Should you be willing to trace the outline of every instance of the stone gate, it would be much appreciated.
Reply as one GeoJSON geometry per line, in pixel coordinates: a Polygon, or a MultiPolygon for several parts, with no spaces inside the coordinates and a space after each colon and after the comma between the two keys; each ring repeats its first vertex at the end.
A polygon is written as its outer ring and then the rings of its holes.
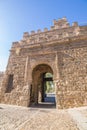
{"type": "Polygon", "coordinates": [[[13,42],[10,52],[10,54],[7,67],[1,84],[0,95],[0,102],[2,103],[19,105],[24,106],[30,106],[30,104],[34,103],[38,103],[38,100],[41,100],[42,100],[42,96],[38,99],[38,96],[39,86],[41,91],[42,89],[42,75],[45,73],[51,73],[53,76],[53,81],[55,86],[56,98],[56,108],[65,108],[83,106],[87,105],[87,26],[79,26],[77,22],[75,22],[70,26],[66,18],[61,18],[63,19],[54,20],[54,24],[49,31],[46,27],[43,32],[39,29],[37,32],[31,31],[31,33],[25,32],[22,39],[18,42],[13,42]]]}

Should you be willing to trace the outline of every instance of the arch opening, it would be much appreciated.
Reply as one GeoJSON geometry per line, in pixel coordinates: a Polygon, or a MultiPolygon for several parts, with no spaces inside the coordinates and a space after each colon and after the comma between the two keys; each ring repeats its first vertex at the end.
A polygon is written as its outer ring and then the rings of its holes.
{"type": "Polygon", "coordinates": [[[41,64],[39,65],[38,65],[33,69],[32,74],[32,86],[30,98],[30,102],[31,106],[33,104],[37,104],[35,105],[40,104],[38,105],[42,104],[46,105],[51,104],[55,106],[55,89],[53,81],[53,71],[51,67],[49,65],[45,64],[41,64]]]}

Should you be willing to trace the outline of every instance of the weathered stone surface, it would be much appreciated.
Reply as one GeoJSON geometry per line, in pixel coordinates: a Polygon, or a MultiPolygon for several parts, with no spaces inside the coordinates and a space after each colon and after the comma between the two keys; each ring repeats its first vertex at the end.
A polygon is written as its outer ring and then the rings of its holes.
{"type": "Polygon", "coordinates": [[[42,86],[42,79],[41,77],[43,73],[49,72],[53,74],[53,79],[55,86],[56,90],[56,107],[59,108],[65,108],[83,106],[87,105],[87,26],[79,26],[75,21],[71,27],[69,24],[66,18],[63,18],[58,20],[54,20],[54,26],[51,27],[51,30],[47,30],[47,28],[46,27],[43,33],[40,29],[36,32],[32,31],[31,34],[25,32],[22,40],[18,42],[14,42],[10,51],[10,54],[7,67],[2,83],[0,97],[0,102],[19,105],[28,106],[32,103],[30,102],[37,103],[38,101],[38,86],[42,86]],[[11,87],[9,93],[8,90],[8,86],[10,86],[11,87]]]}
{"type": "Polygon", "coordinates": [[[2,79],[3,81],[4,72],[0,72],[0,86],[1,88],[2,79]]]}

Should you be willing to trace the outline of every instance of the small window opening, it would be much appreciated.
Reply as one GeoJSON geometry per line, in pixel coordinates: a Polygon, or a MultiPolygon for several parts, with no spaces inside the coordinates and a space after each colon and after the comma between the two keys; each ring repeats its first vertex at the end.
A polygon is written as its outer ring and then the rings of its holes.
{"type": "Polygon", "coordinates": [[[13,75],[9,75],[8,80],[7,86],[6,89],[6,93],[10,93],[13,88],[13,75]]]}

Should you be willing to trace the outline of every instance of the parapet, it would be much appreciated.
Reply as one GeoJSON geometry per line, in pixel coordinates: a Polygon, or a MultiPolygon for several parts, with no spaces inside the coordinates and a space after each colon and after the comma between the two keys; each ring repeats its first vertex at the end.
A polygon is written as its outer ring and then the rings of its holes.
{"type": "Polygon", "coordinates": [[[70,26],[65,16],[64,18],[56,20],[53,21],[54,25],[54,29],[59,29],[66,28],[70,26]]]}
{"type": "MultiPolygon", "coordinates": [[[[50,27],[50,30],[47,29],[49,28],[44,28],[42,32],[39,28],[36,32],[34,30],[30,32],[30,35],[28,32],[24,32],[23,36],[23,40],[24,40],[30,37],[31,36],[41,34],[39,33],[49,32],[53,30],[60,29],[69,28],[70,26],[70,24],[68,22],[66,17],[64,17],[62,18],[57,20],[53,20],[53,26],[50,27]]],[[[72,27],[78,27],[78,23],[76,22],[75,21],[72,25],[72,27]]]]}
{"type": "Polygon", "coordinates": [[[18,42],[13,42],[12,44],[12,48],[17,47],[19,46],[19,42],[17,41],[18,42]]]}
{"type": "Polygon", "coordinates": [[[44,28],[44,32],[47,32],[49,30],[46,28],[44,28]]]}
{"type": "Polygon", "coordinates": [[[34,31],[29,32],[31,33],[27,32],[24,32],[23,37],[23,39],[22,40],[18,42],[14,42],[12,46],[13,47],[17,47],[27,45],[33,45],[37,43],[40,43],[45,42],[45,43],[49,41],[58,40],[62,39],[62,40],[66,38],[74,37],[75,36],[80,36],[78,35],[82,34],[80,28],[80,27],[77,22],[72,23],[72,25],[69,24],[66,18],[66,17],[56,20],[53,20],[53,26],[51,26],[49,30],[45,27],[42,32],[39,28],[36,32],[34,31]]]}
{"type": "Polygon", "coordinates": [[[23,37],[23,39],[27,39],[25,38],[29,37],[29,33],[28,32],[24,32],[23,37]]]}
{"type": "Polygon", "coordinates": [[[73,24],[72,22],[72,26],[77,27],[78,26],[78,22],[74,22],[73,24]]]}

